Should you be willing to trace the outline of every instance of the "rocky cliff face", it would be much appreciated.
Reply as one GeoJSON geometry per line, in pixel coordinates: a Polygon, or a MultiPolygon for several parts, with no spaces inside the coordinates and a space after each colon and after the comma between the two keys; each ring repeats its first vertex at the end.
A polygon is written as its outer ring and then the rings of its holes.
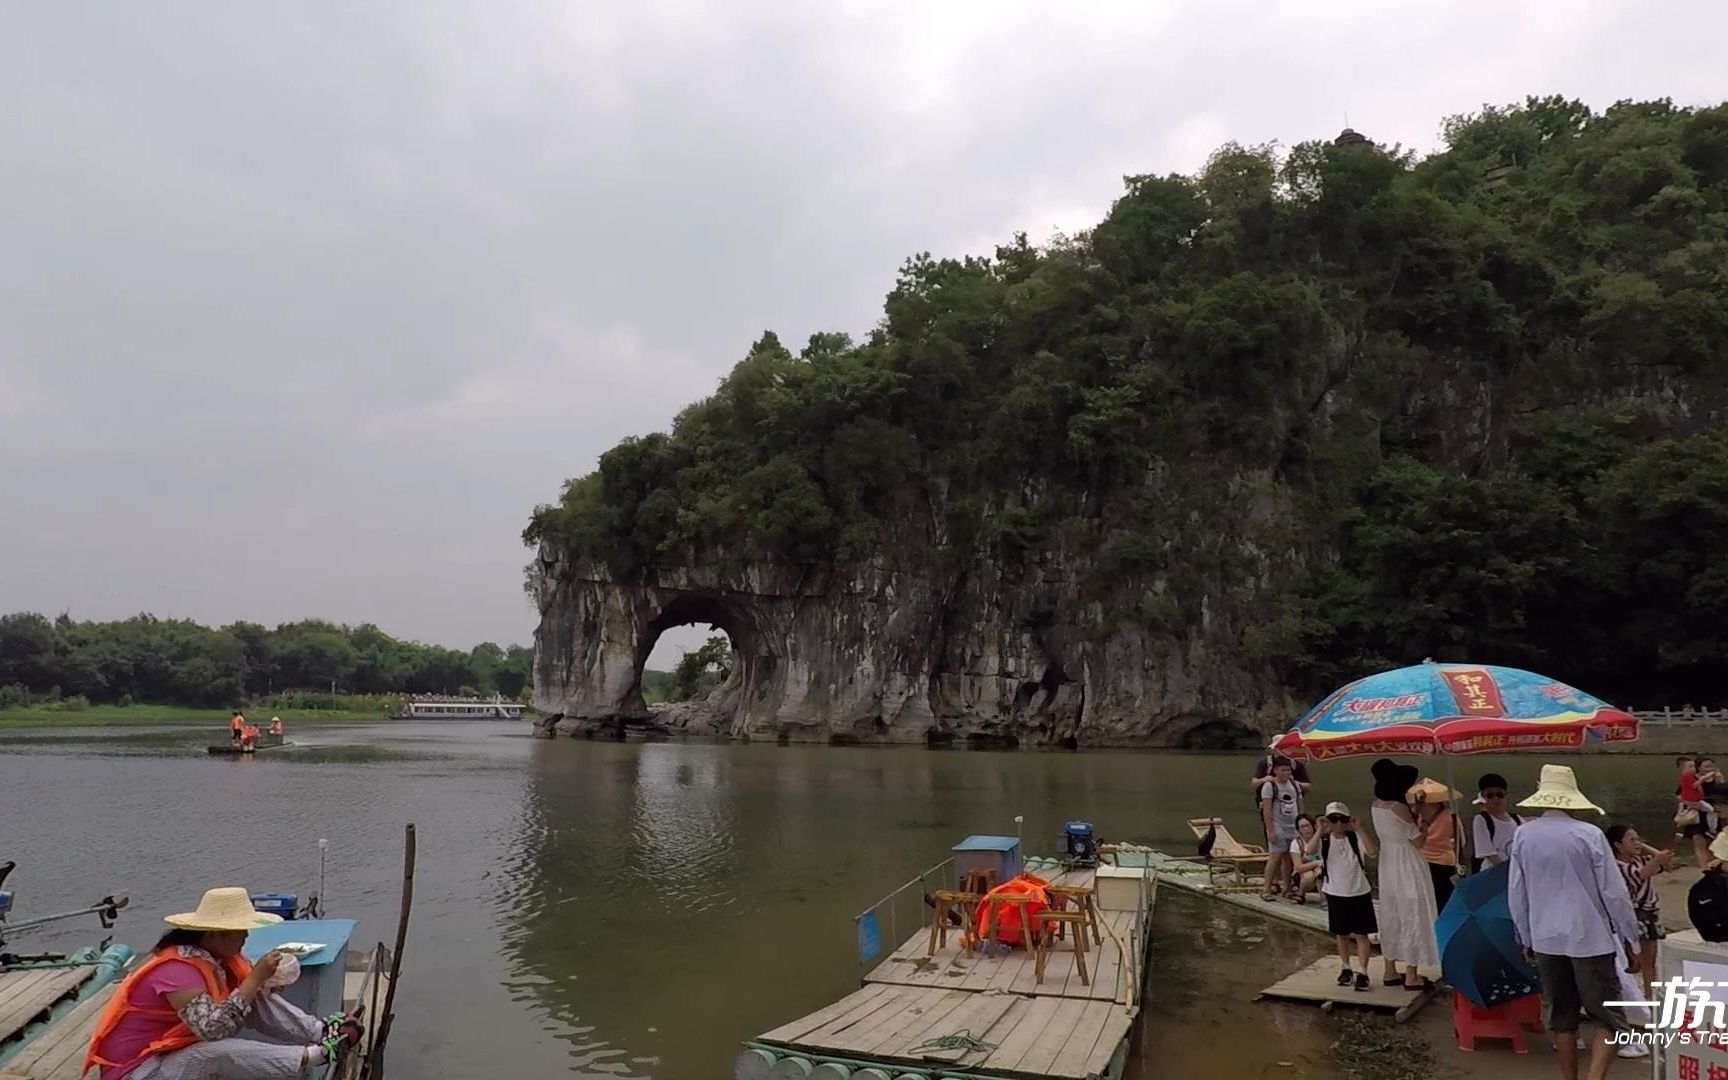
{"type": "MultiPolygon", "coordinates": [[[[602,566],[570,563],[543,548],[537,566],[536,709],[578,731],[635,729],[739,738],[848,743],[968,743],[1043,746],[1191,745],[1249,741],[1289,720],[1296,708],[1271,671],[1243,657],[1242,630],[1255,618],[1264,567],[1250,566],[1246,577],[1205,579],[1190,596],[1180,597],[1160,579],[1145,587],[1144,604],[1119,594],[1088,599],[1091,559],[1047,551],[1037,567],[1008,575],[990,558],[937,558],[909,566],[889,553],[857,567],[825,567],[715,561],[649,568],[637,582],[612,581],[602,566]],[[703,699],[650,709],[640,693],[642,667],[662,630],[703,621],[724,629],[734,645],[734,663],[726,681],[703,699]],[[1156,617],[1116,622],[1123,610],[1152,611],[1156,617]]],[[[1218,528],[1208,514],[1208,543],[1232,546],[1249,564],[1263,561],[1239,529],[1218,528]]],[[[1245,507],[1238,523],[1265,533],[1266,515],[1245,507]]]]}

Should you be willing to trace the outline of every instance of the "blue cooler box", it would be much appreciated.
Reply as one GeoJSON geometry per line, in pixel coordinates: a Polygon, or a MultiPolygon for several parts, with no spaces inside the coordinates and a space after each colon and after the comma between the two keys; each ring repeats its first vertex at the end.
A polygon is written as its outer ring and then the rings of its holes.
{"type": "Polygon", "coordinates": [[[952,847],[957,881],[962,880],[968,871],[976,869],[991,869],[997,872],[996,883],[1001,884],[1022,874],[1024,862],[1018,837],[972,835],[952,847]]]}

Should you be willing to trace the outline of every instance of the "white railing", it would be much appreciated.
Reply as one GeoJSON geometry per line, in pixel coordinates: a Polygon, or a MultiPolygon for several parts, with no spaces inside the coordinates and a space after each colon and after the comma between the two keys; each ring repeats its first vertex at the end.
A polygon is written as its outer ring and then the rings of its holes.
{"type": "Polygon", "coordinates": [[[1715,710],[1694,708],[1690,705],[1679,709],[1667,707],[1660,710],[1632,710],[1632,715],[1643,724],[1660,725],[1728,725],[1728,708],[1715,710]]]}

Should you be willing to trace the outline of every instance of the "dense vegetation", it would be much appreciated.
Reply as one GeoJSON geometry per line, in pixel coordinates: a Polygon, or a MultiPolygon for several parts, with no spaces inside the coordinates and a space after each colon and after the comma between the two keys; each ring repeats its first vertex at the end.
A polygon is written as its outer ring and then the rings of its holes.
{"type": "Polygon", "coordinates": [[[524,536],[628,578],[650,565],[704,557],[847,562],[861,557],[990,560],[1011,576],[1057,562],[1082,569],[1075,587],[1113,612],[1179,634],[1199,624],[1209,582],[1267,579],[1271,596],[1240,647],[1295,687],[1316,692],[1348,675],[1429,656],[1527,664],[1642,703],[1716,700],[1728,682],[1728,434],[1722,421],[1728,350],[1728,106],[1688,110],[1664,101],[1619,104],[1598,115],[1579,103],[1549,97],[1447,121],[1444,151],[1426,158],[1350,136],[1288,148],[1223,146],[1198,175],[1135,176],[1098,227],[1037,249],[1020,236],[987,258],[908,260],[870,335],[815,334],[797,355],[766,333],[712,396],[683,410],[670,432],[625,440],[534,517],[524,536]],[[1256,484],[1269,511],[1250,536],[1214,492],[1236,493],[1256,484]]]}
{"type": "Polygon", "coordinates": [[[33,612],[0,616],[0,706],[64,699],[214,706],[227,706],[292,689],[356,693],[497,693],[516,699],[529,684],[532,650],[484,643],[466,652],[395,639],[369,623],[352,628],[312,619],[271,628],[240,621],[216,630],[188,620],[160,619],[147,614],[113,622],[75,621],[63,615],[54,621],[33,612]]]}

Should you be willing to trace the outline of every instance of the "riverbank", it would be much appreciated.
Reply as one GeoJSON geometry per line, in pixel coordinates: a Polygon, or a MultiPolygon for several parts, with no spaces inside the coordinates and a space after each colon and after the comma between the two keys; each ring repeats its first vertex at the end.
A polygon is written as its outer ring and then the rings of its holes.
{"type": "MultiPolygon", "coordinates": [[[[51,727],[122,727],[150,725],[227,728],[231,710],[143,704],[139,705],[89,705],[78,709],[50,706],[23,706],[0,709],[0,730],[51,727]]],[[[280,717],[286,725],[310,723],[372,723],[393,719],[388,711],[378,710],[278,708],[257,710],[250,718],[267,723],[271,717],[280,717]]]]}

